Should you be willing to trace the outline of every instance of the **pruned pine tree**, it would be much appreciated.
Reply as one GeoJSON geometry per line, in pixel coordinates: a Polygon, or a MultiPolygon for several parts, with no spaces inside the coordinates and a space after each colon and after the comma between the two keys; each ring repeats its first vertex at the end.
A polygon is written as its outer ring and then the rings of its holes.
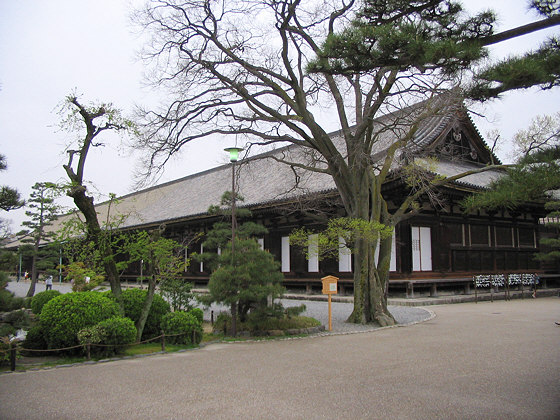
{"type": "MultiPolygon", "coordinates": [[[[290,154],[270,156],[293,167],[295,189],[303,171],[314,171],[330,175],[335,182],[348,217],[391,227],[421,210],[416,201],[433,188],[458,178],[432,179],[425,167],[410,172],[422,175],[394,211],[390,211],[381,187],[394,173],[395,165],[406,161],[406,148],[411,144],[420,125],[430,117],[460,110],[463,102],[455,89],[460,73],[487,55],[483,41],[493,35],[494,15],[485,13],[466,18],[458,2],[447,1],[369,1],[337,0],[319,1],[277,0],[273,1],[239,0],[222,1],[150,1],[135,16],[152,38],[143,55],[154,68],[149,80],[159,89],[168,88],[170,101],[157,110],[139,110],[141,120],[138,144],[150,152],[146,161],[146,176],[156,174],[170,158],[188,142],[213,136],[245,136],[250,146],[298,145],[306,159],[291,159],[290,154]],[[356,49],[366,58],[374,56],[367,67],[338,68],[338,64],[356,55],[356,49]],[[328,43],[350,30],[350,45],[335,54],[329,54],[328,43]],[[358,19],[366,19],[375,32],[369,43],[351,25],[358,19]],[[374,126],[373,119],[421,102],[402,114],[395,113],[380,126],[374,126]],[[329,135],[332,120],[336,120],[341,136],[338,142],[329,135]],[[322,122],[319,113],[326,106],[332,110],[329,123],[322,122]],[[372,160],[373,151],[384,150],[379,160],[372,160]],[[388,136],[393,144],[384,144],[388,136]]],[[[377,322],[382,325],[394,324],[395,320],[387,309],[387,290],[391,244],[390,236],[376,244],[359,237],[354,244],[354,311],[348,320],[359,323],[377,322]]]]}
{"type": "MultiPolygon", "coordinates": [[[[524,89],[535,86],[547,90],[560,85],[560,39],[556,36],[551,36],[533,51],[512,56],[477,71],[471,88],[467,91],[467,95],[476,99],[483,100],[494,98],[509,90],[524,89]]],[[[556,0],[533,0],[529,2],[530,8],[538,12],[542,19],[522,27],[513,29],[487,38],[484,43],[488,45],[496,43],[545,28],[560,25],[560,3],[556,0]]]]}
{"type": "MultiPolygon", "coordinates": [[[[8,211],[20,208],[25,205],[25,201],[21,199],[20,193],[15,189],[11,187],[7,186],[0,186],[0,210],[8,211]]],[[[0,154],[0,171],[4,171],[8,169],[7,161],[5,156],[0,154]]]]}
{"type": "Polygon", "coordinates": [[[19,236],[23,236],[22,242],[29,243],[32,247],[31,256],[32,256],[31,279],[31,283],[26,296],[29,297],[34,296],[36,284],[38,279],[38,264],[41,258],[40,251],[40,247],[46,243],[54,241],[54,233],[45,229],[59,216],[62,209],[55,201],[57,197],[61,194],[61,187],[51,182],[39,182],[33,185],[29,200],[26,202],[29,209],[25,213],[29,219],[21,223],[28,229],[18,233],[19,236]]]}
{"type": "MultiPolygon", "coordinates": [[[[268,231],[265,227],[249,220],[252,213],[247,209],[236,207],[235,214],[237,219],[242,222],[236,225],[234,247],[232,252],[232,230],[231,219],[233,193],[228,191],[223,194],[220,206],[213,206],[209,209],[209,213],[223,218],[214,224],[212,228],[207,234],[203,243],[205,253],[194,257],[207,263],[212,271],[208,285],[209,295],[205,303],[221,303],[229,306],[231,310],[232,322],[230,334],[237,335],[237,319],[244,321],[249,311],[265,308],[269,298],[275,299],[283,294],[282,277],[278,264],[270,253],[261,249],[257,241],[257,237],[261,237],[268,231]]],[[[242,202],[244,198],[236,194],[236,200],[242,202]]]]}
{"type": "Polygon", "coordinates": [[[542,200],[554,200],[554,191],[560,189],[560,112],[552,116],[536,116],[527,129],[521,130],[514,135],[514,149],[516,154],[521,156],[516,162],[507,169],[506,175],[494,181],[489,187],[487,191],[471,196],[464,200],[463,205],[467,211],[480,208],[493,209],[502,208],[513,209],[527,201],[542,200]]]}

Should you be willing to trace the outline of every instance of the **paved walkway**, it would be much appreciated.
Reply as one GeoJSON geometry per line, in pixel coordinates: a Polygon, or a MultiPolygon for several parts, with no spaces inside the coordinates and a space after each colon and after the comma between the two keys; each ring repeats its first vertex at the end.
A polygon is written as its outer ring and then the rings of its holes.
{"type": "Polygon", "coordinates": [[[0,419],[13,419],[278,419],[560,419],[560,327],[554,323],[560,319],[560,300],[556,298],[433,306],[436,318],[410,327],[385,329],[372,332],[269,342],[216,344],[192,351],[96,364],[0,375],[0,419]]]}

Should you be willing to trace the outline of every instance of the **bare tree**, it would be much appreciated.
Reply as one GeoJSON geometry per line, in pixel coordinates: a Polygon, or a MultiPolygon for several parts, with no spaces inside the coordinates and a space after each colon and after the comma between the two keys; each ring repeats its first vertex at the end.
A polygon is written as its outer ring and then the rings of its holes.
{"type": "MultiPolygon", "coordinates": [[[[218,135],[245,136],[250,146],[269,146],[275,144],[292,144],[301,146],[298,153],[275,154],[271,157],[292,166],[296,179],[306,170],[332,175],[348,217],[379,223],[391,227],[419,210],[416,201],[434,187],[458,178],[436,179],[420,184],[391,211],[380,187],[393,176],[394,165],[407,157],[403,151],[414,146],[415,135],[423,122],[438,115],[455,114],[463,108],[457,91],[448,92],[457,82],[456,75],[474,60],[485,55],[481,47],[462,60],[450,60],[454,71],[442,71],[442,63],[393,62],[362,71],[337,75],[329,71],[331,61],[322,55],[322,43],[355,19],[361,3],[351,0],[300,1],[294,0],[150,1],[135,17],[153,37],[143,56],[153,67],[151,81],[155,87],[169,89],[171,100],[158,111],[142,110],[141,136],[137,144],[151,151],[146,162],[146,175],[157,173],[174,153],[190,141],[218,135]],[[338,138],[329,137],[329,126],[315,116],[322,107],[329,107],[341,130],[338,138]],[[311,62],[320,64],[318,73],[307,72],[311,62]],[[374,124],[373,120],[384,113],[391,116],[374,124]],[[421,106],[406,107],[421,102],[421,106]]],[[[390,325],[395,322],[387,307],[386,294],[390,262],[391,236],[380,241],[378,258],[375,257],[376,242],[360,239],[355,243],[354,310],[349,321],[363,323],[376,321],[382,325],[390,325]]],[[[461,20],[457,10],[441,10],[430,0],[407,6],[407,2],[399,2],[399,19],[427,26],[424,43],[432,42],[430,36],[438,31],[444,41],[445,27],[451,19],[461,20]]],[[[470,19],[481,30],[466,33],[468,25],[456,25],[448,33],[459,45],[463,39],[490,36],[493,22],[487,15],[470,19]]]]}
{"type": "Polygon", "coordinates": [[[68,163],[63,166],[70,181],[67,193],[84,216],[87,229],[88,240],[94,242],[102,255],[104,267],[112,292],[119,303],[121,294],[120,282],[114,257],[111,247],[111,241],[106,239],[103,233],[94,204],[94,198],[88,195],[84,179],[86,161],[90,148],[102,146],[104,144],[96,141],[97,136],[106,131],[116,130],[114,131],[128,130],[132,128],[132,123],[121,116],[119,111],[110,104],[103,104],[87,106],[82,104],[76,95],[69,95],[61,107],[61,113],[64,117],[61,123],[61,127],[70,131],[80,131],[85,129],[83,136],[78,139],[77,148],[67,150],[68,156],[68,163]]]}

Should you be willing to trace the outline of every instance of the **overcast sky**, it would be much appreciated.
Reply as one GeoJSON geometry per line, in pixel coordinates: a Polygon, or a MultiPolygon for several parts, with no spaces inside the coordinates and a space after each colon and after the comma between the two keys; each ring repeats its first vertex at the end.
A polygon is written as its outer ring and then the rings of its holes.
{"type": "MultiPolygon", "coordinates": [[[[111,102],[126,113],[131,112],[134,104],[144,104],[153,101],[154,93],[143,87],[143,66],[135,57],[143,43],[129,23],[130,2],[125,0],[0,0],[0,153],[7,157],[8,170],[0,173],[0,185],[15,186],[26,199],[34,182],[66,180],[62,165],[67,162],[63,150],[69,139],[67,132],[57,132],[58,115],[54,112],[57,105],[74,90],[82,94],[85,102],[96,101],[111,102]]],[[[476,109],[485,117],[475,117],[475,122],[483,137],[492,128],[499,129],[505,139],[510,138],[516,131],[527,126],[533,117],[540,114],[551,114],[560,110],[559,90],[543,92],[536,89],[506,94],[503,98],[476,109]]],[[[111,193],[122,195],[131,192],[136,156],[115,137],[107,141],[109,146],[94,151],[88,158],[86,177],[99,191],[98,202],[104,200],[111,193]]],[[[223,148],[230,146],[227,140],[217,140],[191,145],[169,165],[161,182],[175,179],[216,166],[228,160],[223,148]]],[[[535,15],[528,11],[525,0],[500,0],[496,1],[464,0],[464,4],[470,11],[479,11],[489,6],[498,13],[501,31],[535,20],[535,15]]],[[[494,54],[501,56],[531,49],[551,30],[503,43],[493,49],[494,54]]],[[[13,220],[12,230],[18,231],[20,222],[25,219],[24,210],[0,213],[0,218],[13,220]]],[[[138,5],[142,0],[133,0],[138,5]]]]}

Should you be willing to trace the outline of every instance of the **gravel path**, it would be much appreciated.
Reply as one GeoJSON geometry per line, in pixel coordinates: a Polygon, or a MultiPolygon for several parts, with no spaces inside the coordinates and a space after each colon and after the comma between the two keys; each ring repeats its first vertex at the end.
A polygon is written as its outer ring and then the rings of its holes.
{"type": "MultiPolygon", "coordinates": [[[[379,328],[371,325],[366,325],[350,324],[345,322],[352,312],[353,307],[352,303],[332,302],[332,324],[334,333],[368,331],[379,328]]],[[[318,319],[323,325],[328,326],[328,303],[324,301],[282,299],[283,307],[298,306],[305,303],[306,309],[303,315],[318,319]]],[[[408,324],[422,321],[433,317],[432,312],[424,308],[403,306],[389,306],[389,310],[393,315],[399,324],[408,324]]],[[[19,296],[25,296],[29,287],[30,282],[23,282],[9,282],[7,289],[19,296]]],[[[205,311],[205,319],[210,320],[212,310],[216,316],[219,312],[229,310],[225,307],[220,305],[213,305],[205,311]]],[[[53,289],[66,293],[71,291],[70,285],[66,283],[60,283],[54,282],[53,289]]],[[[38,283],[36,287],[36,293],[46,290],[44,283],[38,283]]]]}

